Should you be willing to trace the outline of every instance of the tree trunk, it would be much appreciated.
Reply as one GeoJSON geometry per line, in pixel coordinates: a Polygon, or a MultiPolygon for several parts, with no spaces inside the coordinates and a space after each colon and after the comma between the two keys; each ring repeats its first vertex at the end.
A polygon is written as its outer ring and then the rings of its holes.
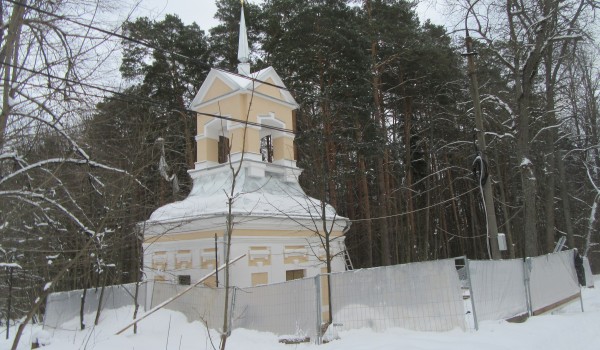
{"type": "Polygon", "coordinates": [[[555,187],[554,164],[555,164],[552,143],[546,145],[546,151],[545,176],[546,178],[544,186],[544,200],[545,222],[545,252],[549,253],[553,252],[555,244],[555,187]]]}
{"type": "Polygon", "coordinates": [[[387,202],[387,195],[385,185],[383,160],[380,158],[377,159],[377,170],[378,168],[377,180],[379,192],[378,194],[379,200],[379,207],[378,205],[380,220],[379,218],[380,235],[381,265],[386,266],[391,264],[389,233],[388,220],[387,218],[388,214],[386,202],[387,202]]]}
{"type": "Polygon", "coordinates": [[[566,152],[562,151],[559,155],[557,162],[559,172],[559,176],[560,180],[559,182],[561,195],[561,199],[565,224],[567,235],[567,243],[569,248],[575,248],[574,232],[571,214],[571,210],[570,203],[569,199],[570,195],[568,187],[568,180],[566,179],[565,168],[564,164],[565,160],[566,152]]]}
{"type": "Polygon", "coordinates": [[[0,111],[0,149],[4,146],[8,118],[11,111],[10,103],[12,91],[12,83],[16,77],[17,67],[13,67],[19,65],[17,59],[21,28],[23,24],[25,11],[25,7],[15,4],[9,21],[8,32],[5,38],[5,44],[0,55],[0,62],[2,62],[4,73],[2,85],[3,89],[2,94],[2,111],[0,111]]]}
{"type": "Polygon", "coordinates": [[[406,189],[405,194],[407,227],[408,236],[407,249],[407,253],[409,261],[413,261],[417,258],[415,250],[416,250],[416,230],[414,209],[413,190],[412,154],[411,135],[412,109],[410,97],[406,97],[404,107],[404,143],[405,157],[404,161],[405,165],[405,185],[406,189]]]}
{"type": "MultiPolygon", "coordinates": [[[[456,229],[455,234],[459,235],[463,232],[462,227],[466,227],[466,225],[462,225],[456,200],[452,200],[451,203],[452,209],[452,213],[454,221],[453,229],[456,229]]],[[[453,181],[453,177],[451,172],[449,168],[445,171],[447,172],[448,186],[450,193],[450,198],[456,198],[453,181]]],[[[460,253],[462,254],[466,254],[466,248],[463,239],[459,239],[460,253]]],[[[449,164],[448,154],[445,154],[445,163],[449,164]]],[[[450,244],[447,239],[445,244],[449,245],[450,244]]],[[[465,228],[464,232],[466,232],[465,228]]],[[[450,229],[450,227],[447,228],[450,229]]]]}
{"type": "Polygon", "coordinates": [[[94,324],[96,326],[98,325],[100,317],[102,310],[102,305],[106,286],[107,282],[108,271],[106,269],[103,274],[103,280],[97,308],[94,324]]]}
{"type": "Polygon", "coordinates": [[[368,184],[366,174],[366,169],[364,156],[359,155],[358,159],[359,175],[359,189],[362,214],[361,216],[363,220],[360,225],[365,229],[366,243],[365,252],[366,254],[366,267],[373,267],[373,240],[370,202],[368,184]]]}
{"type": "Polygon", "coordinates": [[[80,318],[80,329],[83,330],[85,329],[84,314],[85,316],[85,302],[87,294],[87,286],[84,285],[84,286],[80,302],[80,310],[79,314],[80,318]]]}
{"type": "MultiPolygon", "coordinates": [[[[327,168],[327,186],[328,190],[327,193],[329,198],[327,200],[331,206],[337,209],[338,207],[336,187],[335,176],[337,170],[336,157],[336,146],[333,139],[332,125],[327,121],[332,118],[328,118],[327,113],[325,116],[325,160],[327,168]]],[[[325,197],[322,198],[325,200],[325,197]]],[[[328,113],[330,112],[323,112],[328,113]]]]}

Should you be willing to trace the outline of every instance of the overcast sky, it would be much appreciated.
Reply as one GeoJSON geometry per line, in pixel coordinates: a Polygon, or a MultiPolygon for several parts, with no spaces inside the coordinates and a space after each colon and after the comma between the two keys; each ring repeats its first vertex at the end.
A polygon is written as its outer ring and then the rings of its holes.
{"type": "MultiPolygon", "coordinates": [[[[202,29],[206,31],[217,24],[217,21],[213,18],[216,10],[215,0],[142,0],[137,13],[141,16],[146,15],[151,18],[160,19],[166,14],[175,14],[179,16],[185,24],[190,24],[195,21],[202,29]]],[[[257,1],[250,1],[256,4],[257,1]]]]}
{"type": "MultiPolygon", "coordinates": [[[[139,7],[137,14],[141,16],[145,15],[151,18],[160,19],[166,14],[177,14],[185,24],[190,24],[195,21],[203,30],[207,31],[218,23],[213,17],[216,10],[215,0],[142,0],[139,7]]],[[[422,22],[428,19],[437,24],[444,24],[444,17],[436,9],[436,0],[421,1],[417,9],[417,11],[422,22]]],[[[264,2],[261,0],[244,0],[247,2],[258,4],[264,2]]]]}

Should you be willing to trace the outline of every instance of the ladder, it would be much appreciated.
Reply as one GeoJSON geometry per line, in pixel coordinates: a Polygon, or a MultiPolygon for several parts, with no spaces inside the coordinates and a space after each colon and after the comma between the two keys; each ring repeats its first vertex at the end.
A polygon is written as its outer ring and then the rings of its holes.
{"type": "Polygon", "coordinates": [[[353,265],[347,249],[344,248],[343,251],[343,255],[347,271],[352,270],[353,270],[353,265]]]}

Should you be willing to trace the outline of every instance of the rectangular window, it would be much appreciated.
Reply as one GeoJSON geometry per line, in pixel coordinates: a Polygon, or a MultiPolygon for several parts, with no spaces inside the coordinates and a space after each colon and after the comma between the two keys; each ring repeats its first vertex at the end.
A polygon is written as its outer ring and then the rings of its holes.
{"type": "Polygon", "coordinates": [[[159,271],[165,271],[167,268],[167,252],[165,251],[158,251],[153,253],[152,258],[152,268],[159,271]]]}
{"type": "Polygon", "coordinates": [[[308,261],[308,247],[301,245],[296,245],[292,246],[284,246],[284,264],[296,264],[303,263],[308,261]]]}
{"type": "Polygon", "coordinates": [[[189,250],[178,250],[176,254],[175,259],[176,269],[188,269],[192,267],[192,260],[191,251],[189,250]]]}
{"type": "Polygon", "coordinates": [[[270,247],[266,246],[250,246],[248,253],[248,266],[267,266],[271,265],[271,251],[270,247]]]}
{"type": "Polygon", "coordinates": [[[287,270],[286,273],[286,281],[296,280],[297,279],[301,279],[305,277],[305,270],[301,269],[299,270],[287,270]]]}
{"type": "Polygon", "coordinates": [[[189,275],[178,275],[178,284],[181,285],[191,285],[191,276],[189,275]]]}
{"type": "Polygon", "coordinates": [[[215,249],[216,248],[204,248],[201,252],[201,268],[204,269],[215,269],[215,268],[217,264],[217,255],[215,249]]]}
{"type": "Polygon", "coordinates": [[[266,272],[261,272],[257,273],[252,273],[251,278],[252,286],[264,285],[268,284],[268,273],[266,272]]]}

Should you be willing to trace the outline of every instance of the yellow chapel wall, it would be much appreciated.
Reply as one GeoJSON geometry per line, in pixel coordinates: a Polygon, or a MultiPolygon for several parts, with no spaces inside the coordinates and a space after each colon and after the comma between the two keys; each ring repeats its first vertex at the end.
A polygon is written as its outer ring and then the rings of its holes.
{"type": "MultiPolygon", "coordinates": [[[[234,229],[233,234],[234,237],[291,237],[295,238],[300,237],[316,237],[315,232],[307,230],[306,231],[292,230],[269,230],[247,229],[234,229]]],[[[170,242],[183,241],[213,238],[214,240],[215,230],[209,231],[200,231],[180,233],[172,233],[163,235],[149,236],[144,238],[144,243],[147,244],[162,242],[170,242]]],[[[332,239],[343,235],[343,231],[334,231],[330,234],[332,239]]]]}
{"type": "Polygon", "coordinates": [[[213,99],[218,97],[223,96],[233,91],[233,89],[231,88],[219,78],[217,76],[213,82],[211,86],[205,95],[203,101],[209,101],[213,99]]]}
{"type": "MultiPolygon", "coordinates": [[[[246,286],[285,281],[287,271],[300,269],[305,271],[307,278],[323,272],[323,261],[315,253],[324,249],[314,246],[320,240],[314,240],[315,236],[312,231],[266,230],[235,230],[232,236],[240,238],[251,236],[249,240],[235,241],[232,246],[232,253],[235,257],[246,253],[246,257],[236,263],[236,276],[232,282],[239,286],[246,286]],[[292,240],[274,241],[269,237],[288,237],[292,240]],[[281,235],[283,231],[294,235],[281,235]],[[267,233],[262,238],[260,232],[267,233]],[[309,241],[309,237],[314,238],[309,241]]],[[[150,279],[177,282],[178,275],[190,275],[193,281],[207,274],[206,270],[214,270],[216,266],[214,243],[215,230],[202,232],[192,232],[187,235],[183,234],[172,234],[164,235],[158,239],[145,239],[144,247],[153,247],[145,252],[145,259],[152,262],[152,270],[148,271],[150,279]],[[203,238],[198,238],[201,233],[203,238]]],[[[334,272],[343,271],[343,264],[338,264],[334,272]]],[[[222,263],[223,254],[219,247],[219,265],[222,263]]],[[[337,248],[333,247],[332,255],[338,254],[337,248]]],[[[222,241],[222,232],[218,235],[222,241]]],[[[335,232],[337,237],[342,232],[335,232]]]]}
{"type": "MultiPolygon", "coordinates": [[[[284,124],[283,128],[293,130],[293,124],[292,109],[261,97],[246,95],[236,95],[208,104],[197,112],[230,117],[244,122],[247,114],[249,122],[257,123],[257,117],[272,114],[284,124]],[[248,108],[250,100],[252,100],[249,113],[248,108]]],[[[244,131],[243,127],[231,130],[229,136],[232,145],[231,150],[232,154],[241,152],[260,153],[260,134],[259,130],[251,126],[246,128],[245,145],[243,145],[244,131]]],[[[295,160],[294,145],[292,137],[281,136],[273,139],[274,160],[295,160]]],[[[199,140],[197,146],[197,161],[216,161],[218,152],[218,142],[209,140],[199,140]]],[[[206,124],[212,121],[214,117],[199,114],[197,120],[199,133],[204,133],[204,128],[206,124]]]]}

